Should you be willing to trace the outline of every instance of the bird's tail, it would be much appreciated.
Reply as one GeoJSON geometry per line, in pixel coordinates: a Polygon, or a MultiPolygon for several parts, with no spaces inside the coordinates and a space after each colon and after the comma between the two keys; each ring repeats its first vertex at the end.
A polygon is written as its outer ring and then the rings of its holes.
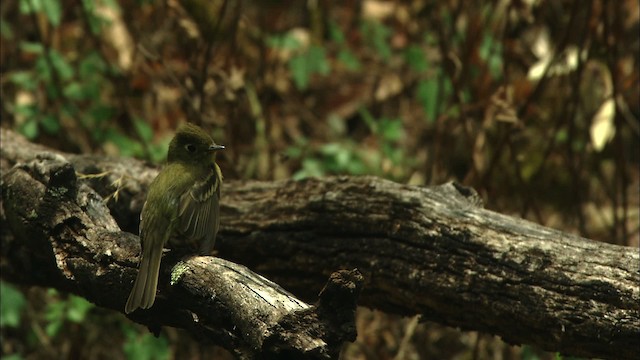
{"type": "Polygon", "coordinates": [[[148,246],[149,250],[143,252],[138,274],[131,292],[125,307],[125,313],[129,314],[138,308],[146,309],[151,307],[154,304],[158,281],[159,272],[162,253],[162,247],[156,246],[148,246]]]}

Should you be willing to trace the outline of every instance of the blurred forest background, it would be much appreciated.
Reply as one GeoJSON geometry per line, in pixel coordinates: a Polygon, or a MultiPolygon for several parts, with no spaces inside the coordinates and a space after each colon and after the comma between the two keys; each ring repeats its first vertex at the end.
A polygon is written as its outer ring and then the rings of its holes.
{"type": "MultiPolygon", "coordinates": [[[[219,157],[225,178],[270,180],[341,174],[371,174],[407,184],[434,185],[454,179],[479,191],[489,209],[601,241],[635,247],[639,245],[640,66],[640,11],[638,1],[540,0],[275,1],[173,0],[3,0],[0,4],[2,99],[2,127],[12,128],[33,141],[69,152],[139,157],[160,164],[175,127],[184,120],[200,124],[227,148],[219,157]]],[[[180,331],[167,328],[158,339],[120,314],[96,307],[81,298],[46,289],[22,287],[2,282],[0,337],[2,359],[187,359],[229,358],[223,350],[195,342],[180,331]]],[[[344,347],[344,359],[555,359],[563,356],[528,347],[511,347],[492,335],[467,332],[360,308],[357,341],[344,347]]]]}

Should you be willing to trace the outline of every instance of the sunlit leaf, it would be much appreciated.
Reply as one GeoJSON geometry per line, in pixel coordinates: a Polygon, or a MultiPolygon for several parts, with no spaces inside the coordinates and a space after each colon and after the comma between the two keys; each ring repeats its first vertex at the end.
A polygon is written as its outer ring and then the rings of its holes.
{"type": "Polygon", "coordinates": [[[560,129],[556,132],[555,137],[556,142],[561,143],[566,143],[566,142],[568,139],[568,133],[566,129],[560,129]]]}
{"type": "Polygon", "coordinates": [[[28,119],[35,118],[39,115],[40,112],[38,108],[34,103],[30,102],[24,102],[26,103],[17,104],[14,108],[14,113],[23,117],[24,118],[28,119]]]}
{"type": "Polygon", "coordinates": [[[388,119],[382,118],[379,123],[379,131],[382,136],[384,140],[392,142],[400,140],[404,135],[404,130],[403,125],[401,120],[397,119],[388,119]]]}
{"type": "Polygon", "coordinates": [[[134,125],[138,134],[142,139],[143,140],[148,143],[152,141],[153,137],[153,130],[149,124],[149,123],[143,120],[136,118],[133,122],[134,125]]]}
{"type": "Polygon", "coordinates": [[[596,151],[601,151],[609,141],[613,140],[616,130],[614,121],[615,115],[615,103],[613,99],[609,99],[604,101],[595,115],[594,115],[590,129],[590,133],[591,141],[596,151]]]}
{"type": "Polygon", "coordinates": [[[143,149],[142,145],[138,142],[123,134],[119,132],[114,129],[108,129],[106,134],[105,141],[113,143],[120,152],[121,156],[129,157],[140,156],[143,154],[143,149]]]}
{"type": "Polygon", "coordinates": [[[291,59],[289,63],[289,67],[295,84],[298,89],[303,90],[307,88],[311,72],[304,56],[296,56],[291,59]]]}
{"type": "Polygon", "coordinates": [[[23,42],[20,42],[19,46],[21,50],[27,53],[40,54],[44,53],[44,47],[42,43],[25,41],[21,41],[23,42]]]}
{"type": "MultiPolygon", "coordinates": [[[[117,0],[101,0],[101,4],[110,8],[113,10],[120,10],[120,6],[117,0]]],[[[152,4],[155,0],[138,0],[139,5],[143,5],[146,3],[152,4]]]]}
{"type": "Polygon", "coordinates": [[[323,145],[320,150],[322,154],[327,155],[334,155],[338,153],[341,149],[342,145],[339,143],[329,143],[323,145]]]}
{"type": "Polygon", "coordinates": [[[296,87],[301,90],[305,90],[308,86],[310,77],[315,73],[325,75],[330,72],[330,66],[326,58],[326,54],[325,49],[319,46],[311,46],[307,51],[291,58],[289,66],[296,87]]]}
{"type": "Polygon", "coordinates": [[[294,174],[293,178],[297,180],[309,177],[320,177],[324,175],[323,167],[321,161],[317,159],[313,158],[307,158],[303,160],[302,169],[294,174]]]}
{"type": "Polygon", "coordinates": [[[266,41],[267,45],[272,48],[288,50],[294,50],[298,49],[302,45],[298,38],[294,34],[290,33],[285,33],[287,34],[279,35],[269,36],[266,41]]]}
{"type": "Polygon", "coordinates": [[[30,118],[26,120],[19,126],[18,131],[22,134],[27,138],[31,140],[36,138],[37,137],[39,133],[39,129],[37,119],[33,118],[30,118]]]}
{"type": "Polygon", "coordinates": [[[34,90],[38,87],[38,83],[34,78],[33,72],[29,71],[19,71],[10,74],[7,78],[16,85],[23,88],[25,90],[34,90]]]}
{"type": "Polygon", "coordinates": [[[43,10],[43,2],[48,0],[20,0],[19,3],[19,7],[20,13],[24,15],[25,14],[35,13],[39,12],[43,10]]]}
{"type": "Polygon", "coordinates": [[[82,323],[85,319],[88,313],[94,306],[94,305],[85,299],[81,297],[77,296],[71,296],[67,302],[68,304],[67,314],[66,318],[70,321],[77,323],[82,323]]]}
{"type": "Polygon", "coordinates": [[[61,21],[62,15],[62,8],[59,0],[47,0],[42,2],[42,9],[47,18],[51,24],[55,27],[59,26],[61,21]]]}

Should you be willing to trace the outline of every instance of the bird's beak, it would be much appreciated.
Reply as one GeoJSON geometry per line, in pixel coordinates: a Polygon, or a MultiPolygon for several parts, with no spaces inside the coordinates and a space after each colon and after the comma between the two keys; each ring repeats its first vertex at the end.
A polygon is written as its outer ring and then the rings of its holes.
{"type": "Polygon", "coordinates": [[[220,145],[215,144],[208,147],[209,151],[216,151],[225,149],[225,146],[221,145],[220,145]]]}

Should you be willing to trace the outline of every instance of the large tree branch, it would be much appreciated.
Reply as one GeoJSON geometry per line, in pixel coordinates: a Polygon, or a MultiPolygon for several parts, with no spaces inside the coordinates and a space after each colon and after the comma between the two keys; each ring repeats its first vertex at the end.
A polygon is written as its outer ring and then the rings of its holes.
{"type": "MultiPolygon", "coordinates": [[[[354,322],[356,299],[363,279],[357,270],[335,272],[321,295],[317,306],[311,306],[296,298],[272,282],[240,265],[209,256],[188,258],[172,267],[178,259],[171,259],[170,253],[164,259],[160,296],[151,310],[135,312],[129,316],[157,333],[163,324],[187,329],[197,338],[224,346],[243,358],[263,358],[328,359],[336,357],[344,341],[356,339],[354,322]]],[[[63,157],[49,153],[39,155],[36,159],[13,168],[3,175],[2,193],[5,222],[13,234],[2,237],[2,274],[4,278],[29,284],[46,285],[81,295],[101,306],[121,311],[135,275],[139,242],[135,235],[121,231],[111,216],[101,197],[87,185],[78,183],[74,168],[63,157]]]]}
{"type": "MultiPolygon", "coordinates": [[[[636,353],[640,329],[640,259],[637,249],[596,242],[480,208],[473,191],[453,184],[430,188],[407,186],[370,177],[354,178],[342,177],[319,180],[268,182],[227,182],[224,188],[220,237],[217,247],[221,256],[245,265],[277,282],[304,299],[313,299],[329,274],[337,269],[358,268],[366,278],[360,304],[402,314],[422,314],[422,318],[453,326],[497,334],[510,343],[536,345],[543,349],[581,356],[613,358],[632,358],[636,353]]],[[[118,201],[109,201],[111,211],[123,230],[134,232],[146,188],[156,171],[135,160],[65,155],[78,172],[85,173],[108,172],[105,176],[89,179],[87,183],[104,197],[114,192],[113,182],[118,180],[118,201]]],[[[34,157],[33,146],[16,137],[8,141],[8,132],[3,131],[2,162],[6,165],[34,157]]]]}

